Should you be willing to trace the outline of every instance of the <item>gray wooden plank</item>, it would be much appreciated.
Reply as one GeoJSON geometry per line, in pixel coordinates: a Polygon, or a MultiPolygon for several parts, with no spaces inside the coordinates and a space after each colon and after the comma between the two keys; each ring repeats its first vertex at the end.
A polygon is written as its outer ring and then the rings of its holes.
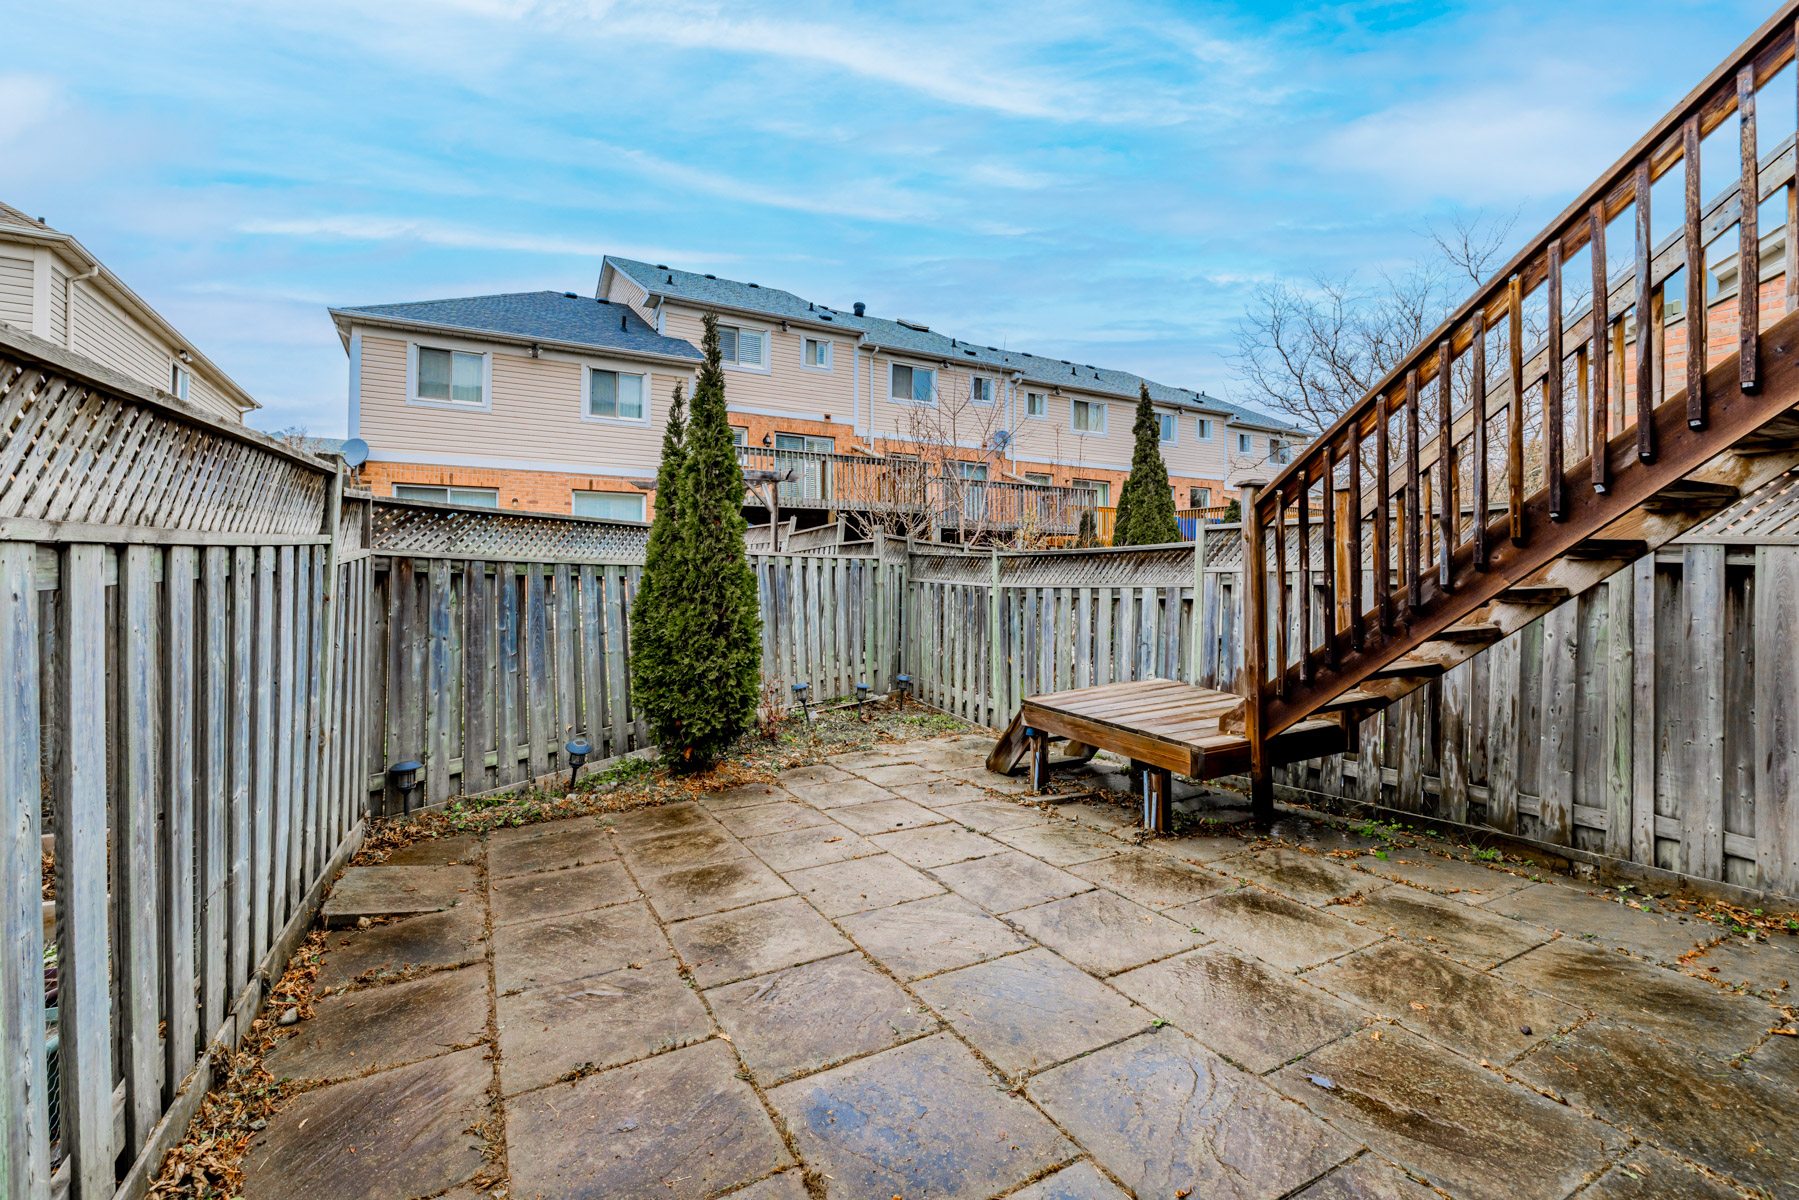
{"type": "Polygon", "coordinates": [[[531,564],[526,568],[524,614],[524,663],[526,674],[526,701],[529,777],[533,778],[548,773],[550,766],[548,746],[553,720],[553,702],[549,680],[549,620],[544,571],[539,564],[531,564]]]}
{"type": "Polygon", "coordinates": [[[573,737],[579,725],[579,680],[581,665],[576,638],[575,617],[576,598],[569,564],[559,563],[554,566],[553,585],[554,650],[551,659],[554,673],[555,719],[551,737],[555,747],[552,757],[554,764],[566,765],[562,747],[573,737]]]}
{"type": "Polygon", "coordinates": [[[521,579],[513,563],[503,562],[497,564],[495,577],[498,649],[498,696],[497,705],[498,727],[498,785],[504,786],[519,780],[522,776],[518,755],[521,739],[521,716],[522,676],[521,671],[519,603],[521,579]]]}
{"type": "MultiPolygon", "coordinates": [[[[629,652],[629,626],[641,585],[643,569],[639,566],[628,566],[625,570],[626,587],[624,592],[626,651],[627,659],[629,652]]],[[[631,722],[632,733],[637,747],[644,748],[649,745],[649,730],[642,711],[631,705],[628,672],[625,699],[631,722]]]]}
{"type": "Polygon", "coordinates": [[[327,547],[315,546],[310,549],[311,569],[306,631],[307,655],[303,661],[314,669],[304,671],[306,694],[305,718],[306,736],[306,755],[302,769],[305,792],[305,850],[299,895],[303,895],[320,872],[335,845],[327,840],[321,822],[321,785],[325,777],[325,749],[323,731],[323,689],[330,676],[323,647],[326,639],[324,624],[327,547]]]}
{"type": "Polygon", "coordinates": [[[272,938],[286,922],[292,892],[290,870],[291,839],[294,804],[296,696],[296,615],[298,586],[293,546],[279,547],[276,582],[276,606],[274,684],[274,742],[276,763],[271,818],[272,831],[270,920],[272,938]]]}
{"type": "Polygon", "coordinates": [[[1630,819],[1630,859],[1649,866],[1655,863],[1656,724],[1656,556],[1649,554],[1632,565],[1632,621],[1633,653],[1631,679],[1633,724],[1632,729],[1630,819]]]}
{"type": "Polygon", "coordinates": [[[1634,571],[1629,567],[1612,575],[1606,585],[1607,643],[1604,649],[1604,684],[1607,719],[1604,732],[1605,804],[1608,814],[1604,852],[1614,857],[1629,859],[1631,852],[1631,824],[1633,775],[1635,683],[1634,676],[1634,571]]]}
{"type": "Polygon", "coordinates": [[[161,1063],[158,948],[157,817],[161,788],[160,621],[153,572],[162,551],[134,545],[121,553],[119,614],[120,778],[114,817],[113,854],[117,977],[125,1101],[126,1149],[133,1155],[144,1145],[161,1114],[161,1063]]]}
{"type": "Polygon", "coordinates": [[[1754,621],[1758,642],[1758,660],[1755,675],[1755,760],[1758,766],[1755,836],[1759,886],[1799,895],[1799,546],[1758,546],[1755,558],[1754,621]]]}
{"type": "Polygon", "coordinates": [[[1396,805],[1407,812],[1420,813],[1424,811],[1423,778],[1425,771],[1426,692],[1421,688],[1406,695],[1394,706],[1398,720],[1398,788],[1396,805]]]}
{"type": "Polygon", "coordinates": [[[435,804],[446,802],[453,793],[450,784],[451,724],[459,715],[454,711],[451,687],[451,596],[450,561],[443,559],[432,559],[428,566],[425,602],[426,638],[424,693],[426,732],[423,760],[425,764],[425,794],[420,803],[435,804]]]}
{"type": "Polygon", "coordinates": [[[251,832],[248,857],[252,920],[250,964],[253,971],[272,943],[273,931],[270,923],[271,869],[274,859],[272,826],[276,781],[275,655],[275,547],[262,547],[257,550],[255,572],[254,658],[251,677],[254,696],[254,726],[249,755],[252,773],[251,832]]]}
{"type": "Polygon", "coordinates": [[[226,996],[233,995],[246,984],[252,966],[254,938],[251,863],[254,840],[252,747],[255,743],[255,713],[256,553],[249,547],[233,548],[229,586],[230,625],[229,700],[230,721],[227,804],[229,831],[226,888],[230,964],[226,996]]]}
{"type": "Polygon", "coordinates": [[[195,576],[198,558],[192,546],[171,546],[165,553],[165,697],[162,708],[165,737],[162,767],[164,784],[162,853],[159,869],[162,891],[160,954],[166,1010],[164,1078],[171,1093],[193,1066],[201,1036],[194,956],[196,929],[195,913],[196,809],[197,798],[195,716],[196,661],[195,576]]]}
{"type": "Polygon", "coordinates": [[[583,564],[578,573],[579,604],[578,621],[581,656],[582,701],[580,729],[593,749],[595,758],[603,757],[605,742],[605,666],[602,623],[604,610],[599,577],[593,565],[583,564]]]}
{"type": "Polygon", "coordinates": [[[1723,878],[1725,707],[1725,633],[1726,615],[1724,546],[1716,545],[1687,545],[1683,551],[1683,596],[1687,619],[1687,646],[1690,667],[1687,718],[1691,723],[1682,811],[1684,849],[1681,869],[1708,879],[1723,878]]]}
{"type": "Polygon", "coordinates": [[[1522,700],[1520,694],[1522,637],[1515,634],[1496,643],[1483,652],[1488,661],[1489,681],[1488,708],[1487,801],[1486,823],[1503,832],[1516,832],[1518,808],[1518,759],[1521,729],[1522,700]]]}
{"type": "Polygon", "coordinates": [[[464,696],[462,743],[463,768],[458,789],[468,794],[492,789],[494,772],[484,766],[486,753],[493,748],[497,765],[502,757],[494,732],[494,588],[485,562],[473,560],[465,562],[462,573],[463,601],[462,605],[464,696]]]}
{"type": "Polygon", "coordinates": [[[1572,811],[1574,802],[1576,733],[1575,724],[1578,696],[1577,670],[1579,602],[1570,600],[1542,617],[1542,721],[1538,792],[1542,799],[1538,833],[1539,839],[1558,845],[1569,844],[1572,834],[1572,811]]]}
{"type": "Polygon", "coordinates": [[[628,732],[626,638],[623,592],[625,575],[622,567],[609,566],[603,569],[605,588],[605,645],[608,681],[608,716],[611,728],[609,754],[615,756],[629,751],[628,732]]]}
{"type": "Polygon", "coordinates": [[[231,552],[219,546],[204,551],[198,623],[201,637],[198,771],[199,785],[196,813],[198,896],[200,1003],[200,1031],[208,1034],[217,1028],[223,1015],[230,974],[228,884],[231,845],[230,814],[231,781],[229,764],[233,716],[230,705],[232,657],[230,567],[231,552]]]}
{"type": "Polygon", "coordinates": [[[1443,676],[1440,765],[1439,817],[1464,824],[1468,818],[1469,720],[1472,698],[1472,663],[1463,661],[1443,676]]]}

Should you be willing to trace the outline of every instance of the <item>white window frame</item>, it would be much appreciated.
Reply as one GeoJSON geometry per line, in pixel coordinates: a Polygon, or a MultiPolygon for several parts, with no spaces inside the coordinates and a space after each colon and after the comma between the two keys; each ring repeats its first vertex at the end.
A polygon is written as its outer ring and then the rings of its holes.
{"type": "Polygon", "coordinates": [[[1178,416],[1174,414],[1157,412],[1156,414],[1159,424],[1159,442],[1164,445],[1178,445],[1178,416]]]}
{"type": "Polygon", "coordinates": [[[893,404],[914,407],[936,407],[940,393],[938,383],[939,369],[889,359],[889,372],[888,399],[893,404]],[[931,399],[923,401],[915,399],[911,394],[901,397],[893,392],[893,381],[895,369],[904,367],[915,374],[923,370],[932,376],[931,399]]]}
{"type": "Polygon", "coordinates": [[[1213,418],[1201,417],[1195,417],[1195,433],[1196,441],[1203,442],[1212,442],[1215,438],[1215,422],[1213,418]]]}
{"type": "Polygon", "coordinates": [[[581,420],[589,422],[614,425],[643,426],[650,423],[652,408],[651,388],[652,384],[651,372],[646,368],[636,369],[624,364],[585,364],[581,372],[580,407],[581,420]],[[619,375],[637,375],[643,380],[642,387],[643,416],[639,418],[621,417],[609,417],[592,413],[590,409],[591,397],[591,377],[595,371],[604,371],[619,375]]]}
{"type": "Polygon", "coordinates": [[[1254,454],[1254,440],[1252,434],[1239,431],[1237,435],[1237,454],[1254,454]]]}
{"type": "Polygon", "coordinates": [[[729,322],[723,321],[719,323],[721,328],[731,328],[741,333],[746,331],[759,334],[762,339],[762,357],[759,365],[747,365],[739,361],[726,361],[721,363],[724,370],[768,375],[772,373],[772,341],[771,330],[767,327],[734,320],[729,322]]]}
{"type": "Polygon", "coordinates": [[[833,373],[834,343],[829,337],[821,336],[817,337],[801,334],[801,368],[820,373],[833,373]],[[807,361],[807,343],[822,345],[824,351],[822,364],[814,364],[807,361]]]}
{"type": "Polygon", "coordinates": [[[999,393],[998,382],[994,377],[978,374],[970,374],[970,402],[985,407],[989,407],[997,403],[999,393]],[[987,387],[987,400],[976,399],[977,382],[984,382],[987,387]]]}
{"type": "Polygon", "coordinates": [[[1278,438],[1270,437],[1269,442],[1269,454],[1270,462],[1275,465],[1285,465],[1291,462],[1292,454],[1292,445],[1278,438]]]}
{"type": "Polygon", "coordinates": [[[1025,472],[1023,476],[1025,483],[1036,486],[1054,486],[1053,479],[1053,473],[1035,472],[1025,472]]]}
{"type": "Polygon", "coordinates": [[[1048,403],[1048,393],[1026,391],[1025,395],[1024,412],[1025,419],[1044,421],[1049,420],[1048,403]],[[1034,397],[1042,402],[1042,411],[1033,413],[1031,409],[1031,402],[1034,397]]]}
{"type": "Polygon", "coordinates": [[[179,399],[185,401],[190,400],[191,381],[192,377],[191,372],[177,360],[170,360],[170,368],[169,393],[179,399]]]}
{"type": "Polygon", "coordinates": [[[472,345],[467,342],[452,338],[409,340],[407,344],[407,367],[406,400],[407,405],[459,412],[493,412],[493,353],[491,349],[472,345]],[[418,396],[419,373],[418,364],[420,347],[459,353],[480,355],[483,360],[482,403],[478,405],[418,396]]]}
{"type": "Polygon", "coordinates": [[[1070,428],[1077,437],[1109,437],[1107,410],[1109,406],[1105,402],[1075,399],[1070,400],[1070,428]],[[1097,408],[1100,416],[1099,429],[1088,428],[1082,429],[1075,426],[1075,414],[1079,405],[1085,405],[1090,413],[1097,408]]]}
{"type": "Polygon", "coordinates": [[[585,489],[571,489],[571,514],[585,517],[583,519],[644,522],[647,516],[647,496],[641,492],[634,493],[611,489],[589,488],[585,489]],[[586,517],[582,514],[575,512],[575,498],[583,494],[611,496],[619,496],[637,501],[638,515],[634,518],[608,517],[586,517]]]}
{"type": "Polygon", "coordinates": [[[493,508],[498,509],[498,488],[468,487],[457,485],[436,485],[409,483],[401,481],[393,484],[393,494],[395,499],[456,504],[461,504],[465,507],[490,507],[485,505],[476,505],[454,499],[453,492],[476,492],[492,495],[494,499],[493,508]],[[400,495],[400,488],[427,489],[443,491],[445,498],[440,501],[415,496],[409,497],[400,495]]]}

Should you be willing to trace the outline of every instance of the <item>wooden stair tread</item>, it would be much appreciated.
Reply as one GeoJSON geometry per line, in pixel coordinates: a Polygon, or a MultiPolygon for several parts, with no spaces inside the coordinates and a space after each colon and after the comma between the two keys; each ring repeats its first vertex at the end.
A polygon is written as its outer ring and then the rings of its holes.
{"type": "Polygon", "coordinates": [[[1698,508],[1722,508],[1740,499],[1740,490],[1731,485],[1689,480],[1681,480],[1663,489],[1644,502],[1642,506],[1646,511],[1688,510],[1698,508]]]}
{"type": "Polygon", "coordinates": [[[1444,641],[1454,643],[1487,642],[1497,641],[1503,638],[1504,632],[1499,626],[1487,623],[1468,623],[1449,626],[1433,635],[1430,640],[1444,641]]]}
{"type": "Polygon", "coordinates": [[[1322,713],[1335,712],[1361,707],[1367,707],[1375,705],[1384,705],[1389,702],[1387,697],[1381,694],[1358,689],[1354,689],[1343,693],[1326,702],[1315,711],[1322,713]]]}
{"type": "Polygon", "coordinates": [[[1542,584],[1509,586],[1496,597],[1498,602],[1511,605],[1555,607],[1570,599],[1571,593],[1567,588],[1556,585],[1542,584]]]}
{"type": "Polygon", "coordinates": [[[1397,659],[1378,668],[1365,677],[1369,681],[1412,678],[1424,680],[1440,677],[1444,672],[1444,668],[1439,664],[1431,661],[1407,658],[1397,659]]]}
{"type": "Polygon", "coordinates": [[[1588,561],[1634,561],[1643,557],[1648,553],[1648,543],[1640,539],[1621,539],[1589,538],[1570,549],[1566,554],[1568,559],[1588,561]]]}

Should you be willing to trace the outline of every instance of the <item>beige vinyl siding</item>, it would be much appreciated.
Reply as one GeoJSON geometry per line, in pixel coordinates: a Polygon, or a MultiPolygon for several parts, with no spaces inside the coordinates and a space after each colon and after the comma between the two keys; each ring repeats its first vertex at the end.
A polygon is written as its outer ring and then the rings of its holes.
{"type": "MultiPolygon", "coordinates": [[[[825,332],[795,329],[783,333],[779,320],[721,317],[722,322],[768,331],[769,372],[726,368],[726,404],[817,419],[827,413],[833,422],[850,425],[855,407],[854,379],[851,367],[855,360],[854,334],[836,338],[825,332]],[[832,371],[809,370],[801,366],[803,343],[806,336],[832,340],[832,371]]],[[[666,336],[683,339],[699,348],[703,334],[702,317],[698,310],[669,307],[664,330],[666,336]]]]}
{"type": "Polygon", "coordinates": [[[50,339],[67,344],[67,307],[69,274],[58,265],[53,264],[51,270],[51,287],[50,300],[51,322],[50,339]]]}
{"type": "Polygon", "coordinates": [[[362,337],[360,432],[378,460],[387,452],[525,462],[557,462],[594,470],[653,475],[659,459],[661,430],[677,375],[646,369],[650,420],[642,424],[582,420],[585,364],[567,359],[530,357],[495,347],[493,354],[491,411],[407,404],[407,342],[366,332],[362,337]]]}
{"type": "Polygon", "coordinates": [[[189,402],[208,411],[229,413],[235,416],[237,411],[234,405],[214,386],[198,374],[192,374],[190,378],[189,395],[189,402]]]}
{"type": "Polygon", "coordinates": [[[612,274],[612,281],[606,299],[614,303],[623,303],[629,305],[646,323],[655,326],[655,316],[645,305],[647,292],[632,281],[615,270],[612,274]]]}
{"type": "Polygon", "coordinates": [[[1019,461],[1076,463],[1122,470],[1129,467],[1132,444],[1130,432],[1134,406],[1115,397],[1065,390],[1058,396],[1047,385],[1015,384],[1015,452],[1019,461]],[[1072,425],[1072,403],[1076,399],[1107,405],[1105,436],[1075,432],[1072,425]],[[1039,420],[1026,418],[1027,396],[1033,390],[1047,395],[1047,418],[1039,420]]]}
{"type": "Polygon", "coordinates": [[[150,335],[88,285],[81,285],[75,291],[75,332],[73,349],[159,389],[167,390],[171,353],[150,335]]]}
{"type": "Polygon", "coordinates": [[[0,255],[0,320],[27,332],[32,332],[33,305],[34,261],[0,255]]]}
{"type": "Polygon", "coordinates": [[[1204,442],[1198,441],[1196,430],[1198,414],[1183,410],[1177,417],[1177,442],[1173,445],[1164,444],[1160,447],[1170,475],[1223,479],[1227,460],[1226,444],[1228,433],[1222,418],[1212,416],[1212,441],[1204,442]]]}

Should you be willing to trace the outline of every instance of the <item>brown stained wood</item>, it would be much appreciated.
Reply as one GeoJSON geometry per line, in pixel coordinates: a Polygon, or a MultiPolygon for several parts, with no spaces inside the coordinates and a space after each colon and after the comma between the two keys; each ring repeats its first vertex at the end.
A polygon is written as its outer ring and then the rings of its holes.
{"type": "MultiPolygon", "coordinates": [[[[1348,600],[1348,621],[1351,650],[1360,651],[1364,646],[1365,610],[1363,600],[1363,582],[1362,461],[1360,426],[1352,423],[1347,430],[1348,443],[1346,456],[1348,491],[1345,499],[1346,543],[1344,562],[1348,600]]],[[[1333,661],[1333,670],[1339,664],[1333,661]]]]}
{"type": "Polygon", "coordinates": [[[1470,500],[1474,516],[1471,533],[1473,562],[1476,570],[1486,571],[1489,558],[1488,526],[1489,498],[1488,471],[1489,440],[1487,398],[1487,336],[1483,312],[1477,310],[1472,316],[1470,391],[1470,410],[1473,415],[1474,443],[1470,500]]]}
{"type": "Polygon", "coordinates": [[[1312,683],[1314,670],[1313,611],[1314,605],[1311,564],[1310,508],[1310,477],[1302,473],[1298,493],[1298,543],[1296,554],[1299,589],[1299,666],[1302,681],[1312,683]]]}
{"type": "MultiPolygon", "coordinates": [[[[1605,210],[1603,204],[1596,204],[1591,211],[1589,240],[1592,278],[1591,331],[1590,446],[1602,447],[1608,445],[1610,437],[1609,419],[1610,415],[1608,350],[1609,316],[1607,306],[1609,280],[1605,244],[1605,210]]],[[[1588,454],[1591,465],[1590,481],[1595,491],[1604,492],[1609,487],[1609,461],[1605,454],[1588,454]]]]}
{"type": "MultiPolygon", "coordinates": [[[[1374,584],[1379,612],[1378,617],[1381,632],[1390,634],[1394,628],[1395,618],[1392,593],[1391,566],[1391,508],[1389,487],[1390,473],[1389,459],[1390,423],[1389,398],[1383,391],[1376,402],[1376,428],[1374,434],[1376,453],[1376,503],[1374,515],[1374,584]]],[[[1249,516],[1246,508],[1243,516],[1249,516]]]]}
{"type": "Polygon", "coordinates": [[[1455,451],[1452,434],[1453,424],[1453,357],[1450,339],[1445,338],[1438,344],[1438,462],[1439,522],[1438,586],[1446,590],[1452,586],[1452,568],[1454,548],[1457,540],[1458,516],[1457,491],[1455,476],[1455,451]]]}
{"type": "Polygon", "coordinates": [[[1707,399],[1704,386],[1706,367],[1707,323],[1704,280],[1704,247],[1701,227],[1700,132],[1698,116],[1687,118],[1682,130],[1682,150],[1684,161],[1684,194],[1686,265],[1685,273],[1686,297],[1682,315],[1686,330],[1686,365],[1687,425],[1694,429],[1702,428],[1706,420],[1707,399]]]}
{"type": "Polygon", "coordinates": [[[1273,585],[1276,590],[1273,675],[1276,694],[1284,700],[1287,690],[1287,669],[1290,661],[1289,648],[1289,585],[1290,573],[1288,567],[1286,532],[1288,503],[1283,493],[1277,496],[1277,516],[1274,532],[1275,563],[1273,585]]]}
{"type": "Polygon", "coordinates": [[[1406,375],[1405,406],[1405,498],[1402,549],[1402,583],[1406,591],[1408,616],[1416,614],[1422,606],[1421,528],[1421,481],[1419,463],[1420,444],[1419,411],[1419,379],[1417,370],[1413,370],[1406,375]]]}
{"type": "Polygon", "coordinates": [[[1760,200],[1756,119],[1755,66],[1750,62],[1740,68],[1737,75],[1737,106],[1740,132],[1741,210],[1739,225],[1739,280],[1738,301],[1739,333],[1739,384],[1744,391],[1753,391],[1758,387],[1760,251],[1758,228],[1758,212],[1760,200]]]}
{"type": "MultiPolygon", "coordinates": [[[[1246,732],[1252,755],[1252,806],[1259,808],[1272,806],[1272,789],[1265,717],[1269,703],[1266,660],[1268,642],[1264,537],[1258,501],[1260,488],[1252,483],[1242,487],[1240,502],[1244,540],[1244,657],[1246,732]]],[[[1099,744],[1083,737],[1089,744],[1099,744]]]]}
{"type": "Polygon", "coordinates": [[[1548,334],[1548,373],[1545,381],[1543,423],[1544,471],[1547,484],[1548,516],[1552,522],[1565,519],[1567,507],[1564,467],[1564,366],[1562,301],[1563,243],[1559,237],[1548,242],[1548,276],[1546,281],[1548,334]]]}
{"type": "Polygon", "coordinates": [[[1514,546],[1523,546],[1525,539],[1524,509],[1525,497],[1524,486],[1525,472],[1523,430],[1524,421],[1522,337],[1522,282],[1515,274],[1508,282],[1507,297],[1509,374],[1508,379],[1507,452],[1509,537],[1514,546]]]}
{"type": "Polygon", "coordinates": [[[1321,533],[1324,595],[1322,599],[1325,661],[1330,670],[1338,665],[1340,628],[1338,609],[1338,581],[1336,490],[1336,461],[1332,447],[1326,445],[1322,481],[1321,533]]]}
{"type": "Polygon", "coordinates": [[[1649,266],[1652,253],[1651,182],[1649,164],[1639,163],[1634,176],[1633,191],[1635,215],[1635,311],[1637,356],[1636,371],[1636,456],[1641,463],[1653,462],[1654,452],[1652,412],[1656,402],[1656,345],[1660,322],[1659,308],[1652,299],[1653,283],[1649,266]]]}

